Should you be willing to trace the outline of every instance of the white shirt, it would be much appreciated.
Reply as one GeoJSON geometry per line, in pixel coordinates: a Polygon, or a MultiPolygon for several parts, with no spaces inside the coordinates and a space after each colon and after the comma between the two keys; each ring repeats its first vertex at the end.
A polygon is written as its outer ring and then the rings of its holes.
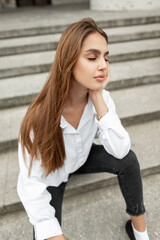
{"type": "MultiPolygon", "coordinates": [[[[32,168],[30,177],[28,177],[28,169],[25,165],[21,147],[21,143],[19,143],[18,152],[20,170],[17,188],[18,194],[29,217],[29,221],[34,225],[35,230],[36,240],[43,240],[47,238],[63,234],[58,221],[55,216],[55,210],[49,203],[51,199],[51,194],[45,189],[49,186],[59,186],[62,182],[66,182],[68,180],[69,174],[75,171],[83,165],[87,159],[93,142],[96,135],[107,152],[120,160],[128,154],[131,145],[129,135],[121,124],[121,122],[116,112],[114,103],[108,91],[103,90],[102,94],[105,102],[109,110],[99,121],[96,118],[96,111],[90,98],[89,98],[84,110],[77,129],[73,127],[61,116],[60,126],[62,130],[65,144],[66,158],[63,167],[51,173],[46,177],[43,169],[41,166],[41,159],[34,161],[32,168]]],[[[29,163],[29,155],[26,151],[26,158],[27,166],[29,163]]]]}

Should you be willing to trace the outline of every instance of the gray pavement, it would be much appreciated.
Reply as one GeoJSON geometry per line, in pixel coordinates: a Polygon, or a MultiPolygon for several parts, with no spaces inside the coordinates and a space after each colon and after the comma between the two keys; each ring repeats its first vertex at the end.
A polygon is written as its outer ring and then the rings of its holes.
{"type": "MultiPolygon", "coordinates": [[[[65,197],[64,198],[62,216],[62,228],[65,235],[71,240],[91,240],[93,239],[98,240],[102,239],[111,240],[129,240],[124,229],[124,225],[129,216],[125,212],[125,204],[118,186],[118,185],[115,186],[107,187],[81,194],[77,194],[69,198],[65,197]]],[[[143,178],[144,196],[146,211],[146,220],[148,231],[150,236],[150,240],[159,240],[160,232],[160,216],[158,212],[159,206],[160,192],[159,190],[160,174],[154,175],[143,178]]],[[[18,211],[5,215],[1,215],[0,220],[0,233],[1,239],[6,240],[10,239],[15,240],[21,239],[26,240],[32,239],[32,227],[24,211],[18,211]]]]}

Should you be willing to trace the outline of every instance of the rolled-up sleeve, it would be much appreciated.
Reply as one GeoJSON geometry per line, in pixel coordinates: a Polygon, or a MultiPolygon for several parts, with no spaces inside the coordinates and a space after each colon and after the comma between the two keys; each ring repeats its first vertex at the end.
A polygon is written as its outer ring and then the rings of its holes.
{"type": "MultiPolygon", "coordinates": [[[[28,215],[30,223],[34,225],[35,231],[35,236],[36,240],[43,240],[51,237],[56,236],[63,234],[59,223],[55,215],[55,210],[50,204],[51,197],[50,193],[45,189],[48,187],[47,178],[44,173],[44,171],[41,165],[41,161],[39,160],[34,161],[32,168],[31,174],[28,178],[28,168],[25,163],[22,152],[21,144],[19,142],[18,151],[18,155],[19,161],[20,171],[18,179],[17,190],[19,196],[28,215]]],[[[29,154],[26,153],[26,163],[29,162],[29,154]]]]}
{"type": "Polygon", "coordinates": [[[115,157],[119,159],[121,159],[127,155],[131,147],[131,144],[129,135],[122,125],[120,120],[116,112],[115,105],[109,93],[109,92],[104,90],[103,93],[103,97],[106,104],[109,110],[99,121],[97,119],[95,120],[98,127],[97,135],[101,143],[104,147],[107,152],[115,157]]]}

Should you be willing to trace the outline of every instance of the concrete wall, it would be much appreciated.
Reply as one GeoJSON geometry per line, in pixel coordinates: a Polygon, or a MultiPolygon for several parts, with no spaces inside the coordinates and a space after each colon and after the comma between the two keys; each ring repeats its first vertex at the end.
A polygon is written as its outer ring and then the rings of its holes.
{"type": "MultiPolygon", "coordinates": [[[[89,0],[51,0],[51,4],[54,5],[58,5],[69,4],[84,3],[88,3],[89,5],[89,0]]],[[[7,8],[12,7],[16,7],[16,0],[0,0],[0,8],[5,8],[9,7],[7,8]]]]}
{"type": "MultiPolygon", "coordinates": [[[[145,9],[149,9],[160,8],[160,0],[51,0],[51,3],[54,5],[58,5],[74,3],[90,3],[90,9],[93,10],[126,10],[145,9]]],[[[16,7],[16,0],[0,0],[0,8],[4,8],[9,7],[7,8],[12,8],[16,7]]]]}
{"type": "Polygon", "coordinates": [[[16,0],[0,0],[0,7],[3,8],[15,8],[16,6],[16,0]]]}
{"type": "Polygon", "coordinates": [[[147,9],[151,9],[160,8],[160,0],[90,0],[90,9],[95,10],[126,10],[147,9]]]}
{"type": "Polygon", "coordinates": [[[52,5],[58,5],[69,4],[84,3],[89,3],[89,0],[52,0],[51,3],[52,1],[52,5]]]}

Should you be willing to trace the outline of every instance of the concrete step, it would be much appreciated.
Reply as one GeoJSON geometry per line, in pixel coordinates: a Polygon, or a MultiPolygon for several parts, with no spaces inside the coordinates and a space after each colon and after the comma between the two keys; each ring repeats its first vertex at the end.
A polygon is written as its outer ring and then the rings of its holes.
{"type": "Polygon", "coordinates": [[[80,6],[76,9],[71,8],[67,9],[58,9],[53,6],[42,8],[38,7],[34,8],[21,8],[21,11],[16,10],[12,11],[12,21],[10,21],[10,15],[6,12],[0,16],[0,38],[2,39],[18,37],[30,36],[43,35],[45,34],[60,33],[70,24],[74,21],[78,21],[78,20],[89,16],[95,20],[98,24],[100,26],[104,28],[108,28],[126,26],[155,23],[160,23],[159,9],[150,10],[128,11],[130,12],[122,11],[118,12],[111,11],[105,12],[107,11],[101,11],[100,15],[98,11],[92,11],[85,7],[80,7],[80,6]]]}
{"type": "MultiPolygon", "coordinates": [[[[62,209],[62,228],[65,235],[69,240],[91,240],[93,239],[98,240],[102,239],[111,240],[129,240],[124,230],[124,226],[129,217],[125,212],[125,204],[118,185],[115,186],[110,186],[85,193],[75,195],[71,197],[64,197],[62,209]]],[[[159,208],[159,201],[156,200],[160,198],[159,184],[160,180],[160,174],[153,175],[143,178],[144,199],[147,212],[146,213],[146,220],[148,232],[151,240],[159,240],[160,232],[160,215],[156,213],[159,208]]],[[[0,235],[3,240],[9,240],[11,235],[13,240],[17,240],[20,235],[23,240],[32,240],[33,229],[32,225],[29,223],[27,215],[22,209],[21,211],[17,211],[0,216],[0,235]]]]}
{"type": "MultiPolygon", "coordinates": [[[[0,79],[17,76],[29,74],[33,74],[38,73],[45,72],[49,71],[50,67],[55,55],[55,51],[44,51],[46,52],[32,53],[25,54],[13,56],[8,56],[0,57],[0,79]]],[[[110,56],[109,58],[110,62],[119,62],[146,58],[159,57],[160,55],[160,39],[148,39],[150,40],[145,40],[130,42],[118,43],[110,44],[109,46],[110,56]]]]}
{"type": "MultiPolygon", "coordinates": [[[[116,63],[111,63],[111,81],[107,88],[107,89],[112,90],[119,89],[141,85],[149,84],[160,83],[160,57],[158,58],[152,58],[140,60],[131,61],[116,63]]],[[[30,104],[37,94],[41,89],[44,83],[47,78],[48,73],[43,73],[39,74],[29,75],[3,79],[0,82],[0,87],[1,91],[0,100],[0,109],[4,109],[9,107],[13,107],[28,104],[30,104]]]]}
{"type": "Polygon", "coordinates": [[[10,55],[14,55],[18,54],[27,53],[37,52],[51,50],[55,50],[56,48],[61,35],[60,32],[59,34],[55,34],[35,36],[26,37],[9,39],[4,39],[0,40],[0,56],[10,55]]]}
{"type": "MultiPolygon", "coordinates": [[[[50,35],[34,36],[26,37],[0,40],[0,56],[19,54],[33,52],[52,50],[55,50],[59,41],[61,34],[48,34],[50,35]]],[[[109,43],[111,43],[129,41],[147,39],[151,39],[160,37],[160,23],[155,23],[157,24],[149,24],[136,26],[124,27],[112,28],[104,29],[104,30],[108,35],[109,39],[109,43]]]]}
{"type": "MultiPolygon", "coordinates": [[[[127,126],[148,121],[160,118],[160,104],[159,106],[160,98],[160,84],[156,84],[150,85],[136,87],[129,89],[117,90],[110,93],[115,102],[117,108],[117,112],[119,115],[124,125],[127,126]]],[[[9,150],[9,149],[17,147],[17,137],[21,122],[28,107],[24,106],[22,107],[13,108],[2,110],[0,112],[0,133],[1,131],[0,140],[0,152],[9,150]]]]}
{"type": "MultiPolygon", "coordinates": [[[[139,124],[135,126],[126,127],[131,139],[132,144],[131,148],[135,151],[140,163],[142,176],[152,175],[160,172],[160,156],[159,147],[160,141],[159,137],[160,125],[160,120],[139,124]]],[[[16,191],[17,181],[19,170],[18,162],[17,151],[11,151],[6,153],[0,154],[0,202],[0,213],[2,214],[13,211],[23,208],[16,191]]],[[[98,174],[73,175],[70,179],[65,192],[65,197],[69,197],[74,196],[77,194],[86,192],[117,184],[117,180],[116,175],[111,174],[107,173],[96,173],[98,174]]]]}
{"type": "Polygon", "coordinates": [[[121,27],[104,29],[108,35],[109,37],[109,43],[113,43],[120,42],[146,39],[158,38],[160,34],[160,27],[159,23],[154,23],[156,24],[150,24],[131,26],[121,27]]]}

